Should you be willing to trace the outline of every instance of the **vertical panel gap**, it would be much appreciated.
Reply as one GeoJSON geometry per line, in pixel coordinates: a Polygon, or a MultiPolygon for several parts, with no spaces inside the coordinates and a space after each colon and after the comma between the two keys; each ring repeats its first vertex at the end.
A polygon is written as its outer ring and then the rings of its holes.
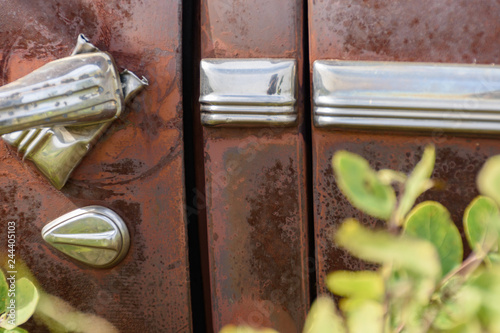
{"type": "Polygon", "coordinates": [[[308,211],[308,258],[310,303],[312,303],[317,296],[316,269],[317,269],[316,260],[316,256],[314,218],[314,199],[313,195],[314,191],[313,174],[314,170],[312,148],[312,108],[311,93],[312,89],[310,73],[311,66],[309,52],[309,29],[308,0],[303,0],[303,11],[304,15],[303,24],[303,36],[304,68],[303,74],[304,90],[304,104],[306,155],[306,175],[308,211]]]}
{"type": "Polygon", "coordinates": [[[185,191],[188,243],[192,322],[193,332],[212,332],[209,283],[208,278],[208,251],[206,239],[206,221],[204,213],[205,207],[203,157],[203,143],[198,104],[199,88],[200,35],[200,0],[182,0],[182,84],[183,106],[184,159],[185,191]]]}

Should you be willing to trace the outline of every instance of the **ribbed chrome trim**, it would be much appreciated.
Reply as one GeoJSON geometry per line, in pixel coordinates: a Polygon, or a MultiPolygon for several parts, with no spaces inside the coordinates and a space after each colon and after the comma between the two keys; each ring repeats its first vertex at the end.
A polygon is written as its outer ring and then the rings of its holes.
{"type": "Polygon", "coordinates": [[[447,64],[345,61],[315,61],[313,69],[314,123],[316,127],[338,128],[393,129],[428,131],[473,132],[495,133],[500,131],[500,66],[488,65],[469,65],[447,64]]]}
{"type": "Polygon", "coordinates": [[[297,120],[296,97],[296,60],[284,59],[203,59],[201,63],[200,87],[201,121],[204,126],[225,126],[236,127],[259,126],[293,126],[297,120]]]}

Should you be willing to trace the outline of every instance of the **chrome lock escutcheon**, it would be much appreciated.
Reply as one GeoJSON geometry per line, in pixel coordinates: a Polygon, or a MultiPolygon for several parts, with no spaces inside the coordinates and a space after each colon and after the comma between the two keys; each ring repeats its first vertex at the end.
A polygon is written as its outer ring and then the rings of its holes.
{"type": "Polygon", "coordinates": [[[123,260],[129,250],[130,244],[130,236],[126,225],[120,216],[110,209],[100,206],[86,206],[88,207],[79,208],[60,217],[47,224],[42,230],[42,236],[45,241],[53,247],[68,256],[86,265],[96,268],[108,268],[114,266],[123,260]]]}

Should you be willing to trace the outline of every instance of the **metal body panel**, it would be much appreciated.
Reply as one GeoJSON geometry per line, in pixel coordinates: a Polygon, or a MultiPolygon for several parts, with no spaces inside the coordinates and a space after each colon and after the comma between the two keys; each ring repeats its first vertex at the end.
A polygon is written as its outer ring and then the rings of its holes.
{"type": "MultiPolygon", "coordinates": [[[[410,1],[398,2],[382,0],[373,2],[340,0],[317,1],[309,0],[309,20],[310,66],[317,60],[386,61],[480,64],[500,63],[500,50],[493,45],[500,36],[500,25],[497,18],[500,14],[500,4],[495,1],[483,1],[472,7],[467,1],[410,1]]],[[[448,133],[438,123],[422,132],[418,130],[411,134],[401,129],[390,134],[385,129],[373,127],[369,130],[330,129],[314,127],[312,132],[313,170],[313,205],[316,253],[318,293],[326,293],[325,277],[328,272],[339,269],[367,269],[367,265],[352,258],[333,244],[331,238],[332,227],[337,227],[346,217],[357,217],[366,224],[375,226],[377,221],[358,212],[351,206],[336,186],[331,165],[331,158],[336,150],[345,149],[359,154],[366,158],[375,169],[393,168],[407,173],[417,163],[426,144],[432,143],[436,145],[437,161],[434,176],[445,181],[446,187],[441,191],[434,190],[427,193],[420,200],[429,199],[441,201],[451,212],[453,219],[460,229],[464,209],[477,192],[475,188],[475,176],[487,157],[500,152],[500,141],[471,132],[464,136],[448,133]]],[[[460,110],[452,111],[440,119],[459,115],[460,110]]]]}
{"type": "MultiPolygon", "coordinates": [[[[42,2],[2,1],[0,19],[0,84],[11,82],[50,61],[69,54],[74,45],[74,39],[80,32],[90,37],[95,46],[112,54],[119,70],[127,68],[142,76],[148,77],[150,85],[126,107],[123,115],[113,123],[75,171],[64,188],[58,192],[32,169],[26,166],[7,144],[0,143],[0,215],[3,223],[16,220],[18,233],[18,258],[22,260],[46,292],[57,297],[78,311],[94,316],[94,321],[84,329],[96,333],[98,323],[103,320],[121,332],[191,332],[189,277],[184,202],[180,44],[180,1],[151,1],[147,3],[111,1],[64,1],[42,2]],[[110,269],[93,269],[77,263],[44,244],[40,231],[50,221],[77,208],[89,205],[100,205],[111,209],[122,217],[130,232],[131,243],[129,252],[121,263],[110,269]]],[[[43,324],[31,320],[25,328],[33,332],[48,332],[43,324]]],[[[1,229],[0,238],[6,237],[7,229],[1,229]]]]}
{"type": "Polygon", "coordinates": [[[264,126],[252,128],[203,127],[207,229],[213,330],[218,331],[223,326],[231,323],[270,327],[282,332],[301,332],[309,302],[307,266],[307,224],[306,161],[304,133],[303,80],[303,1],[291,0],[265,1],[261,0],[237,1],[231,4],[220,0],[202,0],[201,5],[201,58],[289,58],[297,60],[298,89],[297,104],[298,121],[295,126],[285,128],[264,126]]]}

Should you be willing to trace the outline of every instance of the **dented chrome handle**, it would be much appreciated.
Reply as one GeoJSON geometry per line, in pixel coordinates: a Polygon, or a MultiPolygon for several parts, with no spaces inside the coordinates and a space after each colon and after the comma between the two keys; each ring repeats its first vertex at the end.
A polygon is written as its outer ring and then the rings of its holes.
{"type": "Polygon", "coordinates": [[[0,133],[5,141],[16,147],[24,159],[31,160],[37,167],[51,182],[58,189],[64,185],[73,169],[78,165],[84,156],[99,137],[107,128],[113,120],[120,116],[126,103],[147,84],[146,78],[140,79],[129,71],[119,72],[110,54],[101,51],[89,42],[85,36],[80,35],[75,48],[71,56],[53,61],[25,76],[0,88],[0,133]]]}
{"type": "Polygon", "coordinates": [[[84,125],[101,123],[117,118],[122,111],[126,100],[148,82],[141,80],[127,70],[120,75],[112,58],[109,54],[100,51],[86,40],[84,36],[80,34],[77,46],[71,56],[53,61],[17,80],[0,88],[0,135],[30,128],[47,127],[57,125],[84,125]]]}

